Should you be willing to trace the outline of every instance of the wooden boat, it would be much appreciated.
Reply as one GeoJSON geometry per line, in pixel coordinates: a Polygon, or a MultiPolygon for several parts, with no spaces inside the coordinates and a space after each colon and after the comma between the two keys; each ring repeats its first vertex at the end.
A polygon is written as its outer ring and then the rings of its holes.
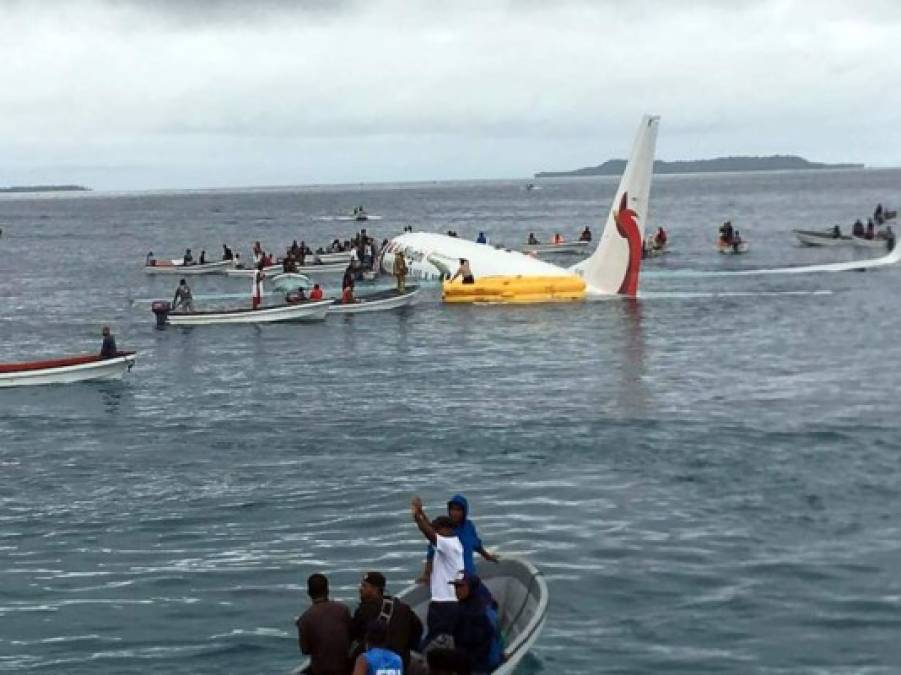
{"type": "Polygon", "coordinates": [[[98,355],[85,355],[46,360],[16,363],[0,364],[0,387],[73,383],[87,381],[121,379],[127,371],[131,370],[136,360],[136,352],[118,352],[116,357],[103,359],[98,355]]]}
{"type": "Polygon", "coordinates": [[[843,235],[835,237],[832,230],[815,231],[794,229],[793,232],[801,244],[807,246],[822,246],[831,247],[846,246],[852,243],[852,237],[848,235],[843,235]]]}
{"type": "Polygon", "coordinates": [[[410,305],[418,294],[420,289],[416,286],[408,286],[402,294],[398,293],[396,289],[388,289],[356,298],[357,302],[350,304],[342,304],[340,299],[334,301],[329,310],[329,314],[352,314],[391,310],[410,305]]]}
{"type": "Polygon", "coordinates": [[[558,254],[578,254],[587,251],[591,242],[578,240],[578,241],[563,242],[558,244],[551,243],[529,244],[524,245],[521,249],[523,253],[533,253],[537,255],[558,254]]]}
{"type": "Polygon", "coordinates": [[[175,326],[190,326],[236,324],[257,324],[323,320],[334,300],[324,299],[320,300],[261,307],[255,310],[248,308],[186,312],[181,311],[169,312],[166,317],[166,323],[175,326]]]}
{"type": "MultiPolygon", "coordinates": [[[[498,613],[501,632],[503,637],[505,662],[493,671],[492,675],[512,675],[520,662],[531,648],[545,624],[548,609],[549,595],[547,585],[540,571],[528,561],[522,558],[511,556],[501,558],[498,563],[481,563],[477,571],[483,583],[488,587],[499,606],[498,613]]],[[[423,584],[409,587],[397,595],[415,611],[425,626],[430,594],[429,588],[423,584]]],[[[308,660],[295,670],[296,675],[305,672],[309,665],[308,660]]]]}
{"type": "Polygon", "coordinates": [[[226,260],[206,263],[202,265],[198,264],[184,265],[183,261],[174,259],[170,260],[165,259],[163,260],[154,260],[149,264],[144,267],[146,273],[151,274],[162,274],[195,275],[226,273],[234,266],[234,260],[226,260]]]}

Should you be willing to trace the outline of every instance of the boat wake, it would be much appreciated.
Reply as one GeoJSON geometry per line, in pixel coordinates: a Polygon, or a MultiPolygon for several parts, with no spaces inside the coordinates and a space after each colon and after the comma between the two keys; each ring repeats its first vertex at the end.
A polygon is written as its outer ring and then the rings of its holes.
{"type": "Polygon", "coordinates": [[[901,261],[901,245],[887,255],[875,258],[842,262],[789,267],[739,270],[714,270],[710,271],[692,270],[651,271],[645,272],[643,276],[659,278],[663,277],[696,278],[784,275],[823,273],[855,271],[861,271],[894,265],[901,261]]]}

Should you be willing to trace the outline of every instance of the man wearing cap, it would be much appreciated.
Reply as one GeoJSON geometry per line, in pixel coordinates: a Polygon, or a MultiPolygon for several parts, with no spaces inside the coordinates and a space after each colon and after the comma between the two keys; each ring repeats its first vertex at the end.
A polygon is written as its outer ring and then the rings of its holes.
{"type": "Polygon", "coordinates": [[[459,614],[453,633],[455,649],[465,655],[471,673],[490,673],[502,663],[503,657],[499,633],[499,625],[496,606],[490,595],[478,576],[462,571],[451,581],[459,604],[459,614]]]}
{"type": "Polygon", "coordinates": [[[410,651],[416,649],[422,637],[423,627],[420,620],[410,607],[399,599],[385,594],[386,582],[385,576],[376,571],[365,572],[359,587],[360,603],[353,616],[351,627],[351,640],[357,643],[352,658],[356,658],[362,648],[368,627],[375,621],[385,622],[387,628],[386,647],[401,656],[405,673],[409,670],[410,651]]]}
{"type": "Polygon", "coordinates": [[[452,634],[457,621],[458,605],[456,596],[450,583],[458,572],[463,569],[463,548],[459,539],[454,533],[454,524],[449,516],[441,516],[430,522],[424,514],[421,499],[415,495],[411,501],[411,510],[414,521],[421,532],[435,547],[436,551],[430,582],[431,596],[427,617],[427,635],[423,643],[427,644],[436,636],[442,634],[452,634]]]}
{"type": "Polygon", "coordinates": [[[344,604],[329,599],[328,580],[323,574],[314,573],[307,580],[308,592],[313,604],[304,614],[296,619],[300,649],[302,653],[310,656],[312,675],[347,675],[350,669],[348,657],[350,645],[350,627],[351,619],[349,611],[344,604]]]}

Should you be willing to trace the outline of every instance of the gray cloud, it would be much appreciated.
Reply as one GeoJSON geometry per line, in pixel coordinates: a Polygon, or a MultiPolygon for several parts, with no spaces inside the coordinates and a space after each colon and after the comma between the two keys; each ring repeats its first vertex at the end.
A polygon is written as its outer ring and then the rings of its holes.
{"type": "MultiPolygon", "coordinates": [[[[442,5],[383,0],[372,2],[185,2],[134,2],[32,3],[4,4],[0,10],[0,113],[6,173],[59,165],[143,166],[140,181],[159,172],[160,187],[175,176],[187,186],[257,176],[266,182],[404,179],[528,174],[535,170],[592,164],[623,152],[642,112],[663,114],[660,153],[674,159],[724,154],[796,152],[825,160],[849,159],[884,164],[901,163],[901,140],[893,125],[901,95],[893,86],[901,61],[894,44],[901,24],[901,2],[862,2],[852,9],[842,2],[827,0],[816,5],[786,1],[677,3],[647,0],[627,3],[568,0],[553,3],[460,1],[442,5]]],[[[127,173],[110,170],[108,179],[115,188],[127,173]]]]}

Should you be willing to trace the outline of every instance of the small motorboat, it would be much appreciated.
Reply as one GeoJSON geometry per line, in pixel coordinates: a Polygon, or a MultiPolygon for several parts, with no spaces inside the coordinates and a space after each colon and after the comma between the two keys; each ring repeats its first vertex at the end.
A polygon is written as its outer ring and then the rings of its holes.
{"type": "Polygon", "coordinates": [[[730,243],[721,241],[717,243],[717,249],[720,254],[729,255],[737,255],[747,253],[749,249],[749,242],[743,240],[737,243],[730,243]]]}
{"type": "MultiPolygon", "coordinates": [[[[487,586],[498,605],[498,614],[501,633],[504,639],[504,661],[491,675],[512,675],[521,661],[529,651],[540,633],[546,621],[549,599],[548,587],[540,571],[526,559],[512,556],[505,556],[496,563],[485,562],[478,565],[477,572],[482,582],[487,586]]],[[[396,596],[411,607],[425,625],[431,590],[425,585],[416,585],[407,588],[396,596]]],[[[295,675],[303,674],[309,667],[309,660],[295,670],[295,675]]]]}
{"type": "Polygon", "coordinates": [[[396,289],[388,289],[356,298],[356,302],[345,304],[339,299],[334,301],[329,310],[329,314],[350,314],[392,310],[410,305],[418,294],[420,289],[416,286],[408,286],[403,293],[398,293],[396,289]]]}
{"type": "MultiPolygon", "coordinates": [[[[328,273],[343,272],[347,267],[347,262],[340,262],[338,263],[325,263],[296,266],[297,274],[328,273]]],[[[226,274],[231,277],[253,277],[255,270],[254,268],[237,268],[227,270],[226,274]]],[[[265,267],[263,269],[264,274],[269,275],[278,276],[285,274],[283,270],[283,265],[279,264],[265,267]]]]}
{"type": "Polygon", "coordinates": [[[149,274],[162,274],[195,275],[227,273],[234,265],[234,260],[225,260],[200,264],[195,264],[185,265],[182,259],[154,259],[149,264],[145,264],[144,271],[149,274]]]}
{"type": "Polygon", "coordinates": [[[803,246],[822,246],[831,247],[846,246],[852,244],[852,237],[848,235],[843,235],[835,236],[835,230],[833,229],[819,231],[813,230],[801,230],[795,229],[793,232],[803,246]]]}
{"type": "Polygon", "coordinates": [[[336,252],[307,255],[306,258],[312,261],[318,259],[323,264],[342,263],[349,263],[353,255],[351,251],[344,251],[342,252],[336,252]]]}
{"type": "Polygon", "coordinates": [[[61,384],[88,381],[121,379],[133,366],[136,360],[136,352],[117,352],[116,357],[103,359],[98,355],[86,355],[27,362],[0,364],[0,387],[8,387],[32,385],[61,384]]]}
{"type": "Polygon", "coordinates": [[[588,250],[591,242],[579,240],[570,242],[552,243],[526,244],[521,249],[523,253],[533,253],[536,255],[559,254],[578,254],[583,253],[588,250]]]}
{"type": "Polygon", "coordinates": [[[309,300],[296,303],[264,306],[257,309],[245,308],[187,312],[183,311],[172,311],[168,302],[154,303],[152,310],[157,317],[157,325],[189,326],[236,324],[252,324],[275,323],[324,320],[334,300],[328,299],[313,301],[309,300]]]}

